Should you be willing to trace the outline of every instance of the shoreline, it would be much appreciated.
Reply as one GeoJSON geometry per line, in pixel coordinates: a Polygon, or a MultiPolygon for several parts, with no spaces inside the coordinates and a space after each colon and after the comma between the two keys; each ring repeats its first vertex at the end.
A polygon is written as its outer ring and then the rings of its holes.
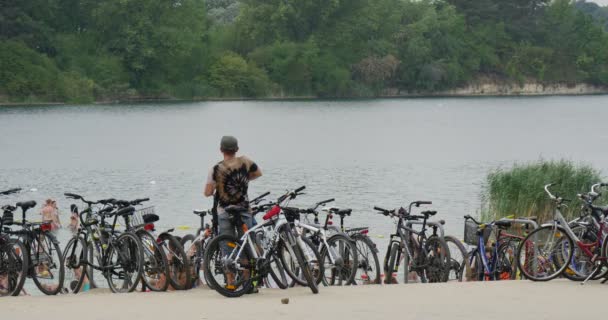
{"type": "Polygon", "coordinates": [[[148,320],[187,319],[271,319],[282,318],[307,320],[313,318],[320,320],[339,319],[417,319],[433,320],[456,319],[478,319],[491,315],[490,319],[503,320],[569,319],[577,317],[593,317],[602,315],[602,308],[580,308],[581,303],[592,306],[602,306],[606,286],[595,280],[584,286],[568,280],[559,279],[548,282],[510,281],[381,285],[338,287],[321,287],[318,295],[312,294],[308,288],[296,287],[285,290],[275,289],[261,289],[260,293],[231,299],[221,296],[214,291],[205,288],[161,293],[144,293],[114,294],[102,289],[75,295],[5,297],[0,299],[0,308],[5,319],[24,319],[60,318],[64,320],[79,320],[87,313],[97,319],[111,319],[115,320],[144,318],[148,320]],[[568,297],[567,303],[555,303],[559,297],[568,297]],[[289,298],[289,304],[281,304],[282,298],[289,298]]]}
{"type": "Polygon", "coordinates": [[[511,94],[489,93],[469,93],[465,94],[444,92],[432,94],[426,93],[398,94],[400,95],[383,95],[371,97],[322,97],[310,96],[302,97],[298,96],[288,97],[276,97],[248,98],[244,97],[236,98],[232,97],[228,98],[203,98],[185,99],[163,98],[139,99],[103,100],[80,104],[79,103],[57,102],[0,102],[0,107],[33,106],[58,106],[81,105],[105,105],[155,103],[179,103],[202,102],[228,102],[251,101],[325,101],[342,100],[346,101],[351,100],[355,101],[360,100],[407,99],[442,98],[487,98],[540,97],[538,98],[547,97],[594,96],[599,96],[608,95],[608,88],[604,91],[576,93],[527,93],[511,94]]]}

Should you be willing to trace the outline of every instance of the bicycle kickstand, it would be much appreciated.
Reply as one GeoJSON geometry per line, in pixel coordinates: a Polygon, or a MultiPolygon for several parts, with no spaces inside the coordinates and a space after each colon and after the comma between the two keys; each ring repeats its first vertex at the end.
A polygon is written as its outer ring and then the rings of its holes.
{"type": "Polygon", "coordinates": [[[596,265],[592,273],[582,282],[581,281],[581,285],[585,285],[587,282],[598,274],[602,267],[602,264],[600,263],[596,263],[596,265]]]}

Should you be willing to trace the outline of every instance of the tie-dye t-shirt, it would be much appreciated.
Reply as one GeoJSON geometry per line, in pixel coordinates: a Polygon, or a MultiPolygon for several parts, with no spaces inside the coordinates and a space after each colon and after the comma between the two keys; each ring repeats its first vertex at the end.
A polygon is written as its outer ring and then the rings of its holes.
{"type": "Polygon", "coordinates": [[[207,183],[215,185],[216,191],[218,198],[218,208],[224,208],[230,205],[236,205],[245,207],[249,206],[248,192],[249,174],[257,171],[258,167],[256,163],[246,157],[236,157],[231,159],[225,160],[220,162],[211,169],[208,176],[207,183]]]}

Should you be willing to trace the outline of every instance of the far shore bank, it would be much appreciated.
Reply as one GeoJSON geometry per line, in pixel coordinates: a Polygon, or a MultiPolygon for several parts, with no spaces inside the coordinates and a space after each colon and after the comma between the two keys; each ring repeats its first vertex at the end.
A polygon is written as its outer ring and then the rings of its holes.
{"type": "MultiPolygon", "coordinates": [[[[387,89],[382,95],[361,97],[357,96],[337,97],[295,96],[272,96],[252,98],[248,97],[214,97],[183,99],[168,97],[136,97],[107,100],[101,100],[88,103],[93,105],[106,104],[151,103],[191,102],[244,101],[297,101],[332,100],[336,99],[343,100],[353,100],[415,98],[457,98],[486,97],[536,97],[559,96],[575,96],[608,95],[608,87],[598,86],[587,84],[567,84],[563,83],[547,84],[529,82],[522,85],[513,83],[491,82],[474,82],[462,87],[434,92],[402,92],[396,89],[387,89]]],[[[0,101],[0,106],[45,106],[72,105],[79,103],[57,102],[18,102],[0,101]]]]}

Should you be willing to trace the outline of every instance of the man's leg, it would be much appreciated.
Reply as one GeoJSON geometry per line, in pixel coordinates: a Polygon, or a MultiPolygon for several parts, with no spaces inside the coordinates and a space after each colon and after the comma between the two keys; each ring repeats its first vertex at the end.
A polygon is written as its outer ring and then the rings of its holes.
{"type": "MultiPolygon", "coordinates": [[[[218,215],[218,219],[219,235],[227,235],[236,236],[235,232],[234,227],[230,221],[228,216],[226,213],[218,215]]],[[[225,243],[221,243],[220,248],[222,256],[226,256],[230,254],[233,250],[225,243]]],[[[234,282],[234,274],[231,272],[226,272],[225,277],[226,275],[226,287],[232,286],[234,282]]]]}

